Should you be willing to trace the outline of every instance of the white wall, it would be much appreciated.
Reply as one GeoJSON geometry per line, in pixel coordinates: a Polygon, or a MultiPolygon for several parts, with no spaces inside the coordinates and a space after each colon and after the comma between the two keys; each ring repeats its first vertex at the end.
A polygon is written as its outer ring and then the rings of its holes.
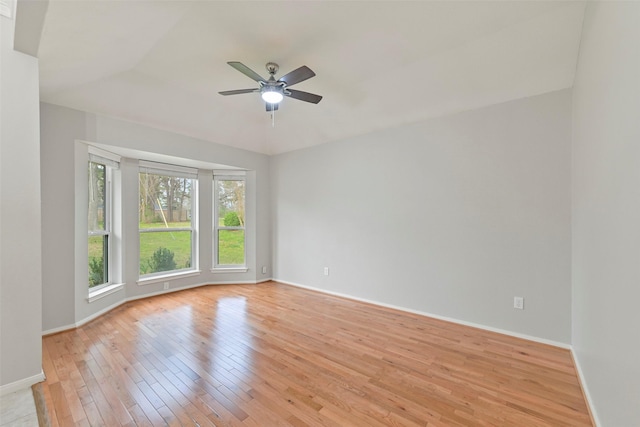
{"type": "Polygon", "coordinates": [[[285,281],[563,343],[570,343],[570,183],[571,91],[566,90],[467,112],[272,157],[271,167],[274,228],[274,278],[285,281]],[[513,310],[513,296],[525,297],[525,311],[513,310]],[[330,267],[330,276],[323,276],[323,266],[330,267]]]}
{"type": "Polygon", "coordinates": [[[640,21],[640,2],[594,2],[587,5],[580,55],[574,89],[573,122],[572,231],[573,249],[573,346],[600,423],[604,426],[638,426],[640,422],[640,343],[639,335],[640,313],[636,305],[640,297],[640,21]]]}
{"type": "Polygon", "coordinates": [[[271,277],[260,272],[263,265],[270,267],[269,168],[267,156],[150,128],[145,126],[43,103],[41,107],[42,147],[42,165],[43,263],[46,273],[43,279],[43,309],[42,330],[49,331],[72,326],[128,298],[143,297],[163,290],[163,283],[140,285],[136,283],[138,276],[138,170],[137,161],[126,159],[121,163],[122,199],[122,279],[127,286],[122,290],[90,303],[87,300],[86,229],[86,178],[87,148],[83,141],[211,163],[228,165],[249,170],[247,177],[246,213],[247,217],[247,264],[249,271],[245,273],[212,273],[212,251],[210,247],[212,204],[212,182],[201,180],[200,221],[200,276],[168,280],[171,290],[199,284],[230,282],[255,282],[271,277]]]}
{"type": "Polygon", "coordinates": [[[38,60],[13,50],[13,20],[0,16],[0,235],[0,394],[12,391],[16,388],[27,387],[41,379],[41,272],[40,196],[38,60]]]}

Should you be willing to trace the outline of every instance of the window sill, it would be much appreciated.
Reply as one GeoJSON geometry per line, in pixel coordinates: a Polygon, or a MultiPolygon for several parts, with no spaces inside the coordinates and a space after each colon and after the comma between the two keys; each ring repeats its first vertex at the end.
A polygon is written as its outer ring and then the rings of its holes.
{"type": "Polygon", "coordinates": [[[199,270],[189,270],[191,271],[186,271],[166,274],[144,278],[140,278],[136,283],[140,286],[161,282],[169,280],[178,279],[197,276],[202,272],[199,270]]]}
{"type": "Polygon", "coordinates": [[[210,270],[213,273],[244,273],[248,271],[248,268],[244,267],[230,267],[228,268],[221,267],[217,268],[214,268],[210,270]]]}
{"type": "Polygon", "coordinates": [[[106,286],[90,293],[87,299],[88,302],[90,303],[107,296],[120,290],[124,288],[124,282],[119,284],[114,284],[106,286]]]}

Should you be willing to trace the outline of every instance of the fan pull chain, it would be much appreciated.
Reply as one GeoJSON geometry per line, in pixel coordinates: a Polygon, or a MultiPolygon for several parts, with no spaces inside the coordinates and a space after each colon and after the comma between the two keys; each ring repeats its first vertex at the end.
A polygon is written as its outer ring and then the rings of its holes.
{"type": "Polygon", "coordinates": [[[275,109],[272,109],[272,128],[276,127],[275,126],[275,109]]]}

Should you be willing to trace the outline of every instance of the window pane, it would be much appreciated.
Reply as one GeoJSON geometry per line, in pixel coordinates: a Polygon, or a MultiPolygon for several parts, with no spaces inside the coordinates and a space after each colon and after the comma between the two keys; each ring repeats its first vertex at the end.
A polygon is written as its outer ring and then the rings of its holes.
{"type": "Polygon", "coordinates": [[[89,282],[89,288],[97,286],[108,282],[108,255],[108,235],[99,235],[97,236],[89,236],[88,241],[89,282]]]}
{"type": "Polygon", "coordinates": [[[219,226],[239,226],[244,227],[245,223],[245,188],[243,180],[218,180],[218,210],[219,226]]]}
{"type": "Polygon", "coordinates": [[[218,233],[219,238],[218,243],[218,264],[223,265],[244,265],[245,262],[244,257],[245,252],[244,247],[245,242],[244,238],[245,230],[219,230],[218,233]]]}
{"type": "Polygon", "coordinates": [[[139,177],[139,230],[154,230],[153,232],[140,232],[140,275],[187,269],[192,268],[192,231],[167,231],[171,228],[187,228],[192,229],[192,198],[195,179],[171,176],[154,173],[140,172],[139,177]]]}
{"type": "Polygon", "coordinates": [[[191,201],[193,184],[192,179],[144,173],[139,173],[139,212],[140,228],[150,228],[191,227],[191,201]]]}
{"type": "Polygon", "coordinates": [[[192,246],[191,241],[192,235],[191,231],[182,231],[164,232],[159,231],[155,232],[150,232],[140,233],[140,275],[150,274],[160,272],[191,268],[191,250],[192,246]]]}
{"type": "Polygon", "coordinates": [[[106,166],[98,163],[89,162],[89,189],[88,223],[88,231],[94,231],[105,230],[105,215],[106,209],[105,200],[106,166]]]}

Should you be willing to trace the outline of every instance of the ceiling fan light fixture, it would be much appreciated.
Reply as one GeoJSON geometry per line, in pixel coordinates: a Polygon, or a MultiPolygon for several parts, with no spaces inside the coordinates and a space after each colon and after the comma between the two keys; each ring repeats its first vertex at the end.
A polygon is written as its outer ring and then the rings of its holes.
{"type": "Polygon", "coordinates": [[[279,108],[278,106],[285,96],[294,99],[310,103],[317,104],[322,100],[322,96],[298,90],[290,89],[291,86],[307,80],[316,75],[313,71],[304,65],[288,73],[276,80],[275,75],[279,68],[277,64],[270,62],[266,64],[266,68],[270,75],[268,79],[262,78],[259,74],[240,62],[236,61],[231,61],[227,63],[235,69],[258,83],[258,88],[254,89],[242,89],[218,92],[222,96],[235,95],[260,92],[262,98],[266,103],[266,111],[272,113],[279,108]]]}
{"type": "Polygon", "coordinates": [[[281,91],[280,91],[275,88],[266,88],[262,91],[261,95],[262,99],[266,102],[272,104],[276,104],[280,103],[283,99],[283,95],[281,91]]]}

